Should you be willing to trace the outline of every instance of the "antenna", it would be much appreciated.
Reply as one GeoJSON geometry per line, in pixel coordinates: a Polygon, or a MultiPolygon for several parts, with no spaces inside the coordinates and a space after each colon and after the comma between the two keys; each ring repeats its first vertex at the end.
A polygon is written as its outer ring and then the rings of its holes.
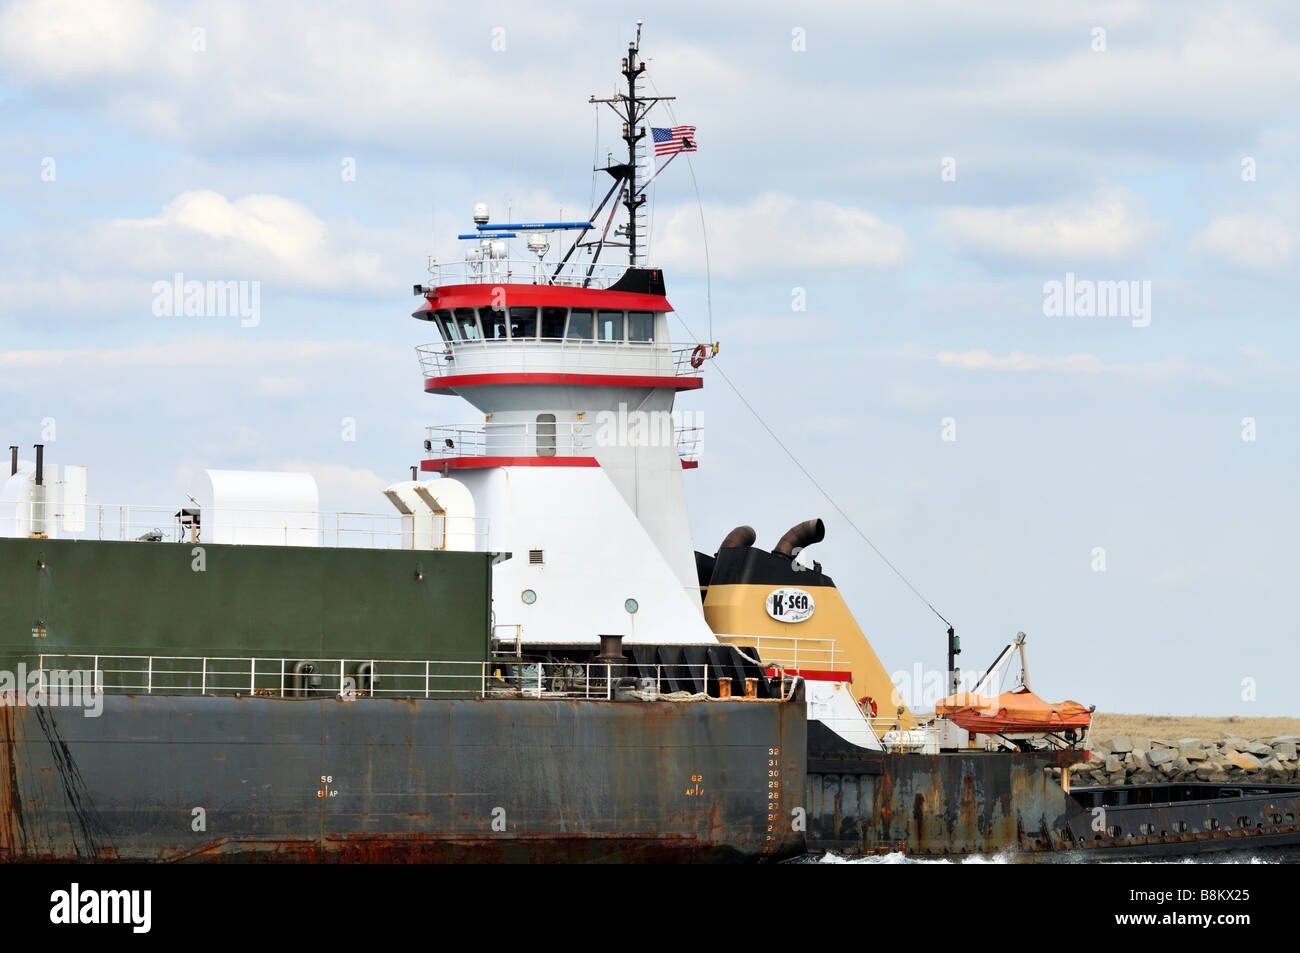
{"type": "Polygon", "coordinates": [[[623,120],[622,135],[627,147],[627,161],[625,166],[610,165],[606,170],[619,181],[626,181],[626,187],[619,199],[626,209],[628,218],[627,229],[629,265],[635,267],[640,252],[638,243],[637,212],[645,201],[644,184],[638,186],[637,147],[646,134],[646,128],[642,123],[651,108],[659,102],[676,99],[668,96],[643,96],[637,91],[638,80],[647,67],[639,54],[642,21],[638,20],[635,40],[629,43],[621,68],[627,84],[627,93],[615,93],[610,99],[590,97],[589,102],[607,104],[623,120]]]}

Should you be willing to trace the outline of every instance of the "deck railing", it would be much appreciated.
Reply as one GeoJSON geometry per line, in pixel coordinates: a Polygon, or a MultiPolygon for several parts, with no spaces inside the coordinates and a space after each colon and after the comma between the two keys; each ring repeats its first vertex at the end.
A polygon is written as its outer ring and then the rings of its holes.
{"type": "Polygon", "coordinates": [[[693,360],[698,345],[668,342],[614,342],[572,338],[543,338],[534,340],[491,340],[448,342],[443,341],[417,346],[416,351],[424,378],[429,379],[459,374],[549,372],[699,377],[703,368],[694,365],[693,360]]]}
{"type": "Polygon", "coordinates": [[[567,263],[557,273],[557,262],[541,262],[535,257],[527,259],[511,258],[454,261],[445,263],[431,262],[427,268],[431,287],[464,284],[525,284],[606,289],[618,281],[630,265],[614,263],[593,263],[589,260],[578,260],[567,263]]]}
{"type": "MultiPolygon", "coordinates": [[[[129,504],[76,504],[85,510],[85,529],[74,531],[62,530],[62,506],[53,502],[20,504],[17,519],[22,535],[29,535],[25,528],[41,524],[66,539],[196,543],[219,543],[354,548],[402,549],[412,547],[412,536],[404,531],[403,516],[397,512],[387,513],[288,511],[277,509],[215,507],[202,509],[196,524],[185,507],[129,504]]],[[[435,539],[443,539],[449,534],[473,540],[477,550],[485,550],[488,537],[487,517],[435,516],[435,539]]],[[[0,525],[0,535],[14,535],[9,526],[0,525]]]]}
{"type": "Polygon", "coordinates": [[[458,425],[439,425],[427,427],[424,448],[426,458],[433,461],[466,457],[569,456],[592,456],[602,447],[635,446],[674,446],[681,460],[698,462],[702,454],[703,426],[678,426],[670,413],[661,410],[662,419],[643,412],[643,418],[634,424],[613,414],[607,423],[600,413],[587,420],[542,422],[522,421],[458,425]]]}
{"type": "Polygon", "coordinates": [[[489,423],[477,425],[441,425],[426,427],[425,453],[432,459],[440,459],[476,456],[589,456],[595,448],[594,427],[589,421],[564,421],[545,423],[521,421],[509,423],[489,423]]]}
{"type": "Polygon", "coordinates": [[[511,658],[474,661],[367,659],[309,659],[240,657],[42,654],[36,657],[41,684],[84,684],[106,694],[243,695],[289,698],[493,698],[502,697],[668,700],[729,698],[754,701],[789,700],[795,690],[794,680],[783,680],[779,699],[758,698],[755,685],[737,685],[716,666],[687,664],[636,666],[637,677],[628,676],[629,664],[563,662],[547,663],[511,658]],[[708,686],[704,693],[683,690],[683,684],[708,686]]]}
{"type": "Polygon", "coordinates": [[[846,653],[838,647],[836,640],[830,639],[777,636],[728,636],[727,640],[739,645],[752,646],[765,663],[779,665],[792,670],[805,669],[823,671],[834,671],[848,669],[846,653]]]}

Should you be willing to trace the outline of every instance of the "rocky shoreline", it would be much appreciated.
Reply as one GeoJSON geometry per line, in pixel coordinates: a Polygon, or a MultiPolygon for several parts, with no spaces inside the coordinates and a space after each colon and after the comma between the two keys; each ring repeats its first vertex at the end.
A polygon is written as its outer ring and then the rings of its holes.
{"type": "Polygon", "coordinates": [[[1300,735],[1280,735],[1273,738],[1252,740],[1225,734],[1220,739],[1184,738],[1177,741],[1116,735],[1091,737],[1088,744],[1090,760],[1071,766],[1071,785],[1112,785],[1181,782],[1246,782],[1270,784],[1300,783],[1300,760],[1297,756],[1300,735]]]}

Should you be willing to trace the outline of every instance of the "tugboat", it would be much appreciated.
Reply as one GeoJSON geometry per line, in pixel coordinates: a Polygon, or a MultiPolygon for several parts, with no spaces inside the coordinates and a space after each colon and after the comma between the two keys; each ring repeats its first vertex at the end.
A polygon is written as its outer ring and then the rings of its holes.
{"type": "Polygon", "coordinates": [[[694,127],[646,122],[667,97],[641,95],[640,23],[620,68],[627,92],[596,100],[619,115],[627,158],[593,171],[609,181],[602,201],[581,221],[494,221],[487,205],[475,206],[462,261],[431,262],[412,317],[432,326],[437,342],[416,348],[426,394],[464,399],[482,420],[428,427],[412,476],[383,490],[395,514],[321,515],[310,475],[208,470],[179,506],[149,509],[88,504],[86,470],[12,458],[0,512],[0,860],[333,861],[780,860],[808,851],[1104,856],[1300,843],[1300,789],[1161,785],[1070,791],[1070,766],[1085,760],[1091,710],[1072,702],[1049,704],[1030,691],[1022,638],[1009,645],[969,693],[960,694],[957,633],[948,627],[949,694],[928,713],[909,708],[828,574],[807,553],[826,536],[821,519],[799,522],[767,551],[749,526],[737,526],[711,554],[694,550],[686,512],[684,474],[698,469],[700,430],[674,420],[675,398],[701,389],[717,342],[672,342],[664,276],[643,249],[647,185],[680,155],[697,149],[694,127]],[[995,677],[1018,650],[1023,670],[1021,691],[995,696],[995,677]],[[511,242],[523,242],[530,258],[512,259],[511,242]],[[651,153],[666,160],[647,176],[651,153]]]}
{"type": "MultiPolygon", "coordinates": [[[[648,111],[661,97],[640,96],[639,29],[621,68],[628,92],[605,102],[624,116],[628,161],[604,169],[626,214],[627,265],[600,264],[610,221],[498,224],[478,207],[470,252],[458,267],[437,266],[415,317],[433,323],[442,340],[419,351],[427,393],[464,397],[484,415],[481,426],[429,428],[422,471],[383,491],[397,513],[360,518],[321,515],[310,475],[207,470],[179,508],[126,508],[88,504],[84,467],[47,468],[41,446],[31,462],[13,452],[0,506],[0,861],[779,861],[807,848],[796,808],[804,788],[807,734],[803,682],[714,637],[701,608],[681,483],[697,434],[671,428],[674,395],[701,387],[706,348],[671,344],[662,272],[644,265],[640,244],[648,111]],[[516,270],[505,244],[522,233],[535,260],[516,270]],[[550,234],[577,235],[561,262],[546,261],[550,234]]],[[[686,129],[663,136],[669,151],[694,148],[686,129]]]]}

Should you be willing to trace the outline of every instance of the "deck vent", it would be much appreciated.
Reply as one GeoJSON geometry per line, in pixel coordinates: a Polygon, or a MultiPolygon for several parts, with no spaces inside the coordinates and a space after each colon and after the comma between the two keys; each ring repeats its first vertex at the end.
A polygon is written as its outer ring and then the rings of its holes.
{"type": "Polygon", "coordinates": [[[529,565],[544,565],[544,551],[541,549],[533,549],[529,551],[529,565]]]}

